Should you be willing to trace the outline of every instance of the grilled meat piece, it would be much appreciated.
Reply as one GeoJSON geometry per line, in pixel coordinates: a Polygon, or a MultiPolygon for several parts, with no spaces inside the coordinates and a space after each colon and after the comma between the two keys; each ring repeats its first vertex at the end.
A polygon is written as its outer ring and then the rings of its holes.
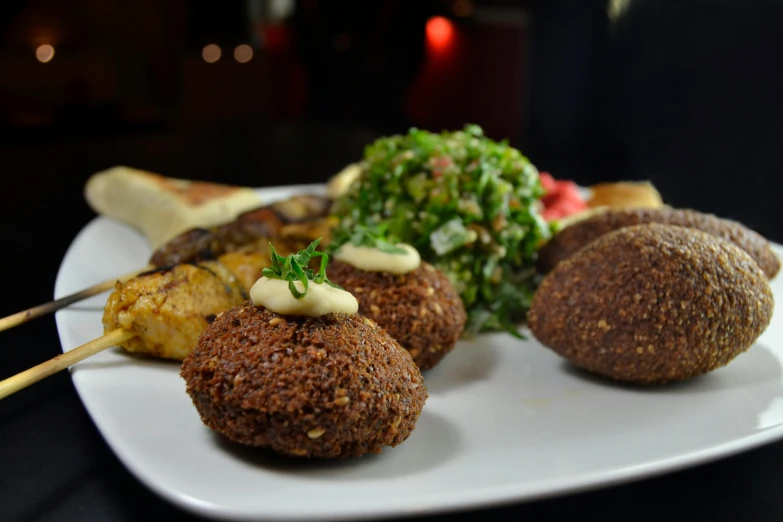
{"type": "Polygon", "coordinates": [[[278,242],[291,239],[290,245],[291,251],[297,251],[319,237],[327,236],[331,227],[328,218],[331,200],[320,196],[304,194],[295,196],[240,214],[235,221],[211,228],[197,228],[182,233],[157,249],[150,258],[150,263],[156,267],[169,266],[186,262],[196,262],[215,258],[225,253],[241,250],[255,242],[261,241],[265,248],[269,241],[278,242]]]}

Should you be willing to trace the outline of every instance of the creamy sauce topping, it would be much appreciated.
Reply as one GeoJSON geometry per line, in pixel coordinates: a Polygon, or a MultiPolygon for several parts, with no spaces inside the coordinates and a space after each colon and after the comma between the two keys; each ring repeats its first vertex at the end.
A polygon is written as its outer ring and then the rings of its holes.
{"type": "Polygon", "coordinates": [[[339,248],[334,257],[361,270],[380,272],[387,272],[395,274],[402,274],[410,272],[418,268],[421,262],[420,254],[413,246],[402,243],[394,245],[403,249],[407,253],[387,253],[374,247],[358,246],[348,242],[339,248]]]}
{"type": "MultiPolygon", "coordinates": [[[[358,301],[351,293],[331,286],[325,283],[317,284],[311,281],[309,282],[307,295],[299,299],[293,296],[288,286],[288,281],[262,277],[250,288],[250,297],[255,306],[262,306],[274,312],[284,315],[294,315],[315,317],[331,313],[355,314],[358,310],[358,301]]],[[[295,281],[295,287],[300,292],[304,292],[304,287],[300,281],[295,281]]]]}

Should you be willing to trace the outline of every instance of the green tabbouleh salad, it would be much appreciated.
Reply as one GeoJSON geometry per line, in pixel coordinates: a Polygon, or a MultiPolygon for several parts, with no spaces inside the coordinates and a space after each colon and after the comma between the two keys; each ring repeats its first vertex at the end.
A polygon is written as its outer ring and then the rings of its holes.
{"type": "Polygon", "coordinates": [[[536,204],[544,192],[535,166],[523,155],[504,141],[497,142],[487,138],[478,125],[466,125],[462,131],[435,133],[413,128],[406,134],[380,138],[365,148],[361,174],[335,202],[332,213],[339,220],[330,246],[335,248],[349,240],[357,226],[382,226],[387,241],[409,243],[419,251],[422,257],[447,275],[460,293],[469,315],[467,334],[493,330],[505,330],[517,335],[516,323],[524,317],[536,288],[534,261],[538,244],[552,236],[552,229],[539,215],[536,204]]]}

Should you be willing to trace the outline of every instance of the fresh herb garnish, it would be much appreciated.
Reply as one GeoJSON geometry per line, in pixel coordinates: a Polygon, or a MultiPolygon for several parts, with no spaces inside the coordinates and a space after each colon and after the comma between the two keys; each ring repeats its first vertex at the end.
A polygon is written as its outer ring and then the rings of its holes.
{"type": "Polygon", "coordinates": [[[289,290],[296,299],[301,299],[307,295],[310,281],[319,284],[326,283],[333,287],[341,289],[339,285],[333,283],[326,277],[326,267],[328,263],[328,255],[323,252],[316,251],[315,248],[323,238],[318,238],[305,249],[285,257],[278,254],[271,243],[269,244],[271,251],[271,266],[262,269],[262,275],[270,279],[276,279],[288,281],[289,290]],[[309,268],[310,260],[316,257],[322,257],[318,274],[309,268]],[[301,282],[304,288],[302,293],[295,286],[296,280],[301,282]]]}
{"type": "Polygon", "coordinates": [[[386,224],[361,224],[351,228],[343,242],[349,242],[355,246],[359,246],[375,248],[385,253],[392,254],[407,254],[406,250],[394,244],[395,242],[384,237],[386,233],[386,224]]]}

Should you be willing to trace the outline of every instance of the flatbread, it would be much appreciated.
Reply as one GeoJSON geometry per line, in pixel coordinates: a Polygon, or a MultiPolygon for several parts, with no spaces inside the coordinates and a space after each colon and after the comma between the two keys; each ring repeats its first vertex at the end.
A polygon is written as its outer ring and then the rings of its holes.
{"type": "Polygon", "coordinates": [[[170,239],[187,230],[198,227],[209,227],[232,221],[241,213],[261,206],[262,202],[257,193],[250,188],[173,178],[125,166],[118,166],[93,174],[86,183],[84,192],[87,203],[97,214],[117,220],[135,228],[144,234],[153,249],[157,248],[170,239]]]}

